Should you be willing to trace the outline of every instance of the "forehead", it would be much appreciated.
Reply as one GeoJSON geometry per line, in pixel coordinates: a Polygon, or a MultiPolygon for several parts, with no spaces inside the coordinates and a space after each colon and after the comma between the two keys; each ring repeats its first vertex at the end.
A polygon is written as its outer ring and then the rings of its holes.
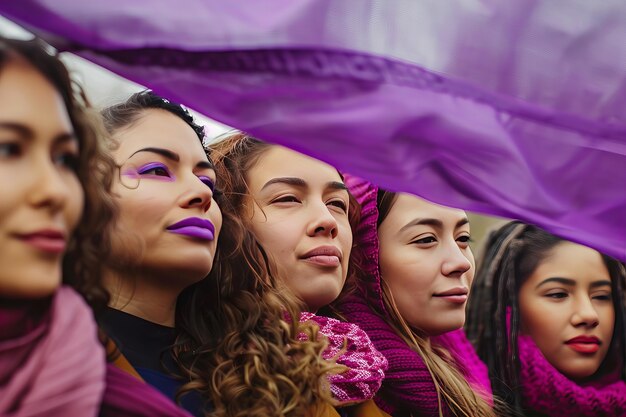
{"type": "Polygon", "coordinates": [[[391,208],[387,217],[384,222],[388,222],[401,227],[417,218],[424,218],[440,220],[445,225],[449,224],[454,226],[460,221],[467,218],[466,214],[463,210],[442,206],[428,201],[413,195],[401,193],[397,197],[391,208]]]}
{"type": "Polygon", "coordinates": [[[584,283],[602,279],[610,280],[610,276],[601,256],[600,253],[588,247],[570,242],[561,242],[551,249],[546,258],[541,261],[530,278],[540,280],[548,276],[556,276],[573,279],[584,283]]]}
{"type": "Polygon", "coordinates": [[[286,177],[293,177],[302,179],[311,186],[320,185],[325,185],[330,182],[343,182],[337,170],[330,165],[318,160],[289,149],[276,145],[272,145],[263,153],[249,171],[247,177],[249,183],[253,190],[258,190],[269,180],[273,178],[286,177]]]}
{"type": "Polygon", "coordinates": [[[148,109],[143,111],[139,119],[127,127],[116,132],[115,137],[119,143],[119,147],[113,153],[120,157],[128,157],[136,151],[146,147],[154,147],[163,148],[179,154],[181,158],[196,160],[207,160],[206,154],[198,137],[193,129],[185,122],[177,116],[167,111],[160,109],[148,109]]]}
{"type": "Polygon", "coordinates": [[[22,58],[18,57],[10,57],[0,68],[0,121],[16,123],[27,125],[37,132],[54,134],[71,131],[71,122],[61,95],[49,81],[33,67],[22,58]]]}

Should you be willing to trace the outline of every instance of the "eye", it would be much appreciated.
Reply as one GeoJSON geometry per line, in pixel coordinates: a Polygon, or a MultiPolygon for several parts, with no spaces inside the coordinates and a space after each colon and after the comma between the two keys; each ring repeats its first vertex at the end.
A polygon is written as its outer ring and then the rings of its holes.
{"type": "Polygon", "coordinates": [[[414,244],[423,244],[421,245],[431,244],[437,242],[436,238],[433,236],[427,236],[412,241],[409,243],[414,244]]]}
{"type": "Polygon", "coordinates": [[[0,158],[6,158],[15,157],[21,155],[22,151],[22,149],[19,143],[10,142],[8,143],[0,143],[0,158]]]}
{"type": "Polygon", "coordinates": [[[612,294],[598,294],[592,296],[592,299],[602,301],[611,301],[612,299],[612,294]]]}
{"type": "Polygon", "coordinates": [[[348,209],[347,204],[342,200],[331,200],[326,204],[337,207],[342,211],[345,213],[347,213],[348,209]]]}
{"type": "Polygon", "coordinates": [[[60,166],[66,167],[67,168],[74,172],[78,172],[79,162],[79,157],[77,153],[73,152],[65,152],[54,158],[54,163],[60,166]]]}
{"type": "Polygon", "coordinates": [[[215,185],[213,180],[207,176],[199,176],[200,181],[204,183],[214,194],[215,192],[215,185]]]}
{"type": "Polygon", "coordinates": [[[299,203],[300,201],[296,196],[290,195],[285,195],[287,196],[282,196],[275,199],[270,202],[272,203],[299,203]]]}
{"type": "Polygon", "coordinates": [[[471,241],[472,242],[473,242],[470,236],[471,235],[461,235],[456,239],[460,247],[464,249],[468,247],[471,241]]]}
{"type": "Polygon", "coordinates": [[[544,295],[548,298],[557,299],[563,299],[568,297],[568,293],[564,291],[554,291],[556,292],[551,292],[544,295]]]}
{"type": "Polygon", "coordinates": [[[166,166],[160,163],[152,163],[144,165],[137,170],[138,174],[143,175],[147,175],[171,178],[171,174],[166,166]]]}

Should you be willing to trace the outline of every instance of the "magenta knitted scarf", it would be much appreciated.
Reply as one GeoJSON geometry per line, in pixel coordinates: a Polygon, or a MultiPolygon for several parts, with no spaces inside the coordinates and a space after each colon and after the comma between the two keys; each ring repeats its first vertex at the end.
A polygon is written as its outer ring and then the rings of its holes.
{"type": "MultiPolygon", "coordinates": [[[[382,290],[378,265],[379,255],[377,229],[378,210],[376,205],[377,187],[366,181],[350,175],[345,175],[345,183],[362,206],[361,220],[356,233],[356,250],[362,251],[364,277],[358,283],[358,291],[342,301],[339,308],[348,320],[359,325],[368,335],[376,348],[387,358],[389,365],[382,385],[375,399],[378,406],[390,414],[400,410],[408,410],[421,416],[439,417],[439,408],[436,388],[426,365],[420,355],[410,348],[388,323],[391,319],[382,300],[382,290]]],[[[481,362],[462,330],[457,331],[432,339],[433,345],[445,348],[449,351],[457,367],[477,391],[483,394],[489,400],[492,394],[486,366],[481,362]]],[[[451,411],[442,401],[442,412],[444,416],[452,415],[451,411]]]]}
{"type": "Polygon", "coordinates": [[[347,370],[339,374],[330,375],[329,379],[332,395],[343,405],[360,402],[373,398],[380,387],[385,375],[387,367],[387,360],[374,346],[366,333],[355,324],[344,322],[331,318],[303,311],[299,321],[314,321],[319,327],[319,332],[327,338],[329,342],[327,349],[323,352],[324,359],[335,359],[338,364],[345,366],[347,370]]]}
{"type": "Polygon", "coordinates": [[[97,329],[91,311],[79,295],[68,287],[61,287],[49,303],[45,300],[24,303],[21,307],[1,307],[0,312],[0,415],[14,417],[39,416],[57,417],[98,415],[101,400],[105,386],[105,357],[104,350],[97,337],[97,329]],[[45,307],[38,311],[32,307],[38,305],[45,307]]]}
{"type": "Polygon", "coordinates": [[[622,417],[626,416],[626,383],[619,379],[619,375],[609,375],[602,380],[586,386],[579,385],[569,379],[555,369],[546,359],[529,336],[519,335],[519,355],[521,366],[521,382],[525,409],[544,414],[553,417],[622,417]]]}

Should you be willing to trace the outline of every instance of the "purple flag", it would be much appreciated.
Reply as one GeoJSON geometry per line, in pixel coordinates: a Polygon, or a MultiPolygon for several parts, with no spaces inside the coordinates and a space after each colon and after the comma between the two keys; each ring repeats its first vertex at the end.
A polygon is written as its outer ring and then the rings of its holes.
{"type": "Polygon", "coordinates": [[[432,0],[397,1],[279,0],[191,0],[179,3],[170,0],[85,2],[77,0],[0,0],[0,13],[38,33],[60,49],[71,51],[224,123],[246,131],[262,139],[288,146],[391,189],[410,192],[442,204],[519,219],[540,225],[553,232],[626,261],[626,3],[622,0],[592,2],[585,0],[524,1],[432,0]]]}

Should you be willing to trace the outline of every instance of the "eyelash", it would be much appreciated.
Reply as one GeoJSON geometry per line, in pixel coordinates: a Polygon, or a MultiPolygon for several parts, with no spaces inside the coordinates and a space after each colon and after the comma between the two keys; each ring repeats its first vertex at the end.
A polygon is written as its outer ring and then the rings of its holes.
{"type": "MultiPolygon", "coordinates": [[[[437,242],[437,239],[433,236],[426,236],[428,237],[421,238],[410,242],[410,243],[415,244],[428,244],[437,242]]],[[[473,241],[469,235],[464,235],[456,239],[458,243],[459,242],[463,244],[468,244],[473,241]]]]}
{"type": "Polygon", "coordinates": [[[1,143],[0,146],[0,157],[4,158],[8,158],[18,156],[21,154],[21,148],[19,144],[10,142],[8,143],[1,143]]]}
{"type": "Polygon", "coordinates": [[[137,171],[139,175],[146,175],[173,178],[168,168],[164,165],[160,163],[149,163],[139,168],[137,171]],[[156,171],[161,170],[165,172],[165,175],[159,175],[156,171]],[[155,172],[151,174],[151,171],[155,172]]]}
{"type": "Polygon", "coordinates": [[[339,208],[345,213],[347,213],[348,209],[348,207],[346,203],[344,201],[340,200],[334,200],[330,201],[326,204],[331,205],[339,208]]]}
{"type": "Polygon", "coordinates": [[[207,185],[212,192],[213,193],[215,193],[215,185],[212,179],[206,176],[199,176],[200,181],[207,185]]]}
{"type": "MultiPolygon", "coordinates": [[[[71,151],[66,151],[58,155],[53,157],[53,162],[58,165],[63,166],[74,172],[77,172],[79,163],[79,156],[77,152],[71,151]]],[[[10,158],[22,156],[22,146],[17,143],[10,143],[0,143],[0,158],[10,158]]]]}

